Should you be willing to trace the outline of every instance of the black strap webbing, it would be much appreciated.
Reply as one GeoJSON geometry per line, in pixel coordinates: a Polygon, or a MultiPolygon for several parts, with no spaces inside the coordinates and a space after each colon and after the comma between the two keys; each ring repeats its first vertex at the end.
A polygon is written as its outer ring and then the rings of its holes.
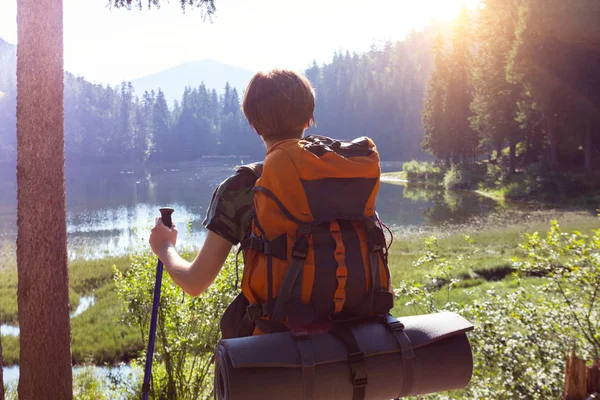
{"type": "Polygon", "coordinates": [[[274,323],[282,323],[284,319],[284,312],[286,303],[289,301],[296,282],[299,275],[303,268],[305,259],[308,255],[308,236],[310,233],[310,225],[299,225],[298,233],[294,245],[292,253],[292,260],[289,266],[283,281],[278,292],[275,305],[271,319],[274,323]]]}
{"type": "Polygon", "coordinates": [[[401,354],[403,365],[402,367],[403,371],[403,382],[401,391],[398,397],[403,397],[409,394],[411,391],[414,380],[414,366],[413,361],[415,358],[414,350],[411,342],[404,329],[404,325],[402,322],[388,314],[386,317],[385,321],[395,337],[401,350],[401,354]]]}
{"type": "Polygon", "coordinates": [[[348,352],[348,357],[351,373],[351,379],[353,386],[353,395],[352,400],[365,400],[366,386],[368,382],[368,375],[366,369],[366,363],[364,359],[364,354],[361,350],[350,327],[348,326],[338,325],[330,332],[342,340],[344,343],[348,352]]]}
{"type": "Polygon", "coordinates": [[[275,305],[271,319],[273,322],[283,322],[284,316],[285,305],[288,301],[290,297],[297,278],[304,265],[304,259],[294,257],[291,262],[283,281],[276,299],[275,305]]]}
{"type": "Polygon", "coordinates": [[[294,333],[294,337],[298,346],[300,352],[302,365],[303,385],[304,393],[303,400],[313,400],[315,393],[315,366],[316,364],[312,347],[305,331],[301,333],[294,333]]]}
{"type": "Polygon", "coordinates": [[[248,313],[246,313],[241,321],[239,326],[238,328],[237,337],[244,337],[251,336],[253,333],[255,326],[255,322],[249,317],[248,313]]]}

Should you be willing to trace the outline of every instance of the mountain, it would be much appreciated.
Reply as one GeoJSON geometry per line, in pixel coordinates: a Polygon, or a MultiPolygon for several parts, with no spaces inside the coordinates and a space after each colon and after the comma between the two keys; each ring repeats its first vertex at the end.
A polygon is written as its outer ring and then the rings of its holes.
{"type": "Polygon", "coordinates": [[[15,115],[16,103],[16,46],[8,43],[0,38],[0,164],[14,162],[16,161],[16,136],[15,132],[16,126],[16,119],[15,115]]]}
{"type": "Polygon", "coordinates": [[[158,91],[159,88],[163,91],[169,104],[172,105],[174,100],[182,101],[180,100],[186,86],[197,87],[203,82],[207,89],[215,89],[218,93],[222,92],[227,81],[241,94],[254,74],[254,72],[212,60],[206,59],[182,64],[157,73],[133,80],[131,82],[135,89],[135,94],[141,97],[145,91],[158,91]]]}
{"type": "Polygon", "coordinates": [[[0,38],[0,91],[6,93],[10,89],[16,86],[16,47],[0,38]]]}

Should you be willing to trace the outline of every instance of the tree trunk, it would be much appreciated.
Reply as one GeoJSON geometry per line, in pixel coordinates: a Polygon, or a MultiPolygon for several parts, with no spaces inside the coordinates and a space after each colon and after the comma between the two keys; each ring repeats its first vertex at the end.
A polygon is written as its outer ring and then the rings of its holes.
{"type": "Polygon", "coordinates": [[[554,132],[554,128],[551,123],[547,123],[547,131],[550,149],[550,165],[553,169],[554,168],[556,167],[558,163],[557,150],[558,145],[557,142],[556,133],[554,132]]]}
{"type": "Polygon", "coordinates": [[[17,151],[17,189],[18,210],[17,227],[18,303],[20,334],[20,373],[18,392],[20,400],[70,400],[73,396],[72,390],[71,339],[69,309],[64,161],[64,126],[63,15],[62,0],[17,0],[18,41],[17,54],[17,151]]]}
{"type": "Polygon", "coordinates": [[[592,170],[592,123],[588,120],[586,127],[584,142],[584,169],[586,174],[590,174],[592,170]]]}
{"type": "Polygon", "coordinates": [[[509,135],[509,173],[510,175],[514,174],[516,166],[516,147],[517,143],[516,138],[516,134],[513,130],[509,135]]]}
{"type": "Polygon", "coordinates": [[[532,161],[533,160],[532,153],[531,136],[531,132],[527,134],[526,139],[526,151],[524,163],[525,165],[529,165],[532,161]]]}
{"type": "Polygon", "coordinates": [[[498,161],[501,159],[502,155],[502,147],[503,143],[502,141],[498,141],[497,143],[496,141],[496,161],[498,161]]]}

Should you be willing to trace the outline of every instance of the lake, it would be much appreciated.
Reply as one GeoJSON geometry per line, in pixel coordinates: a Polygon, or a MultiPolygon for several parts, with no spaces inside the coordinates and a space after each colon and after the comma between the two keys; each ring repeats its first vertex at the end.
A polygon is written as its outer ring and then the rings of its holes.
{"type": "MultiPolygon", "coordinates": [[[[179,227],[178,247],[196,248],[203,242],[206,231],[202,225],[213,192],[219,183],[234,171],[235,166],[250,160],[213,159],[168,166],[156,166],[145,169],[131,169],[105,166],[90,168],[66,168],[68,250],[70,258],[98,258],[123,255],[147,245],[147,237],[161,206],[170,206],[176,210],[172,217],[179,227]]],[[[497,209],[499,205],[493,200],[466,192],[453,193],[450,198],[442,192],[415,188],[406,188],[401,185],[382,183],[376,206],[383,221],[397,231],[412,232],[446,224],[464,223],[477,216],[484,215],[497,209]]],[[[14,168],[3,168],[0,177],[0,249],[14,249],[16,234],[16,186],[14,168]]],[[[382,162],[382,172],[401,170],[402,162],[382,162]]]]}

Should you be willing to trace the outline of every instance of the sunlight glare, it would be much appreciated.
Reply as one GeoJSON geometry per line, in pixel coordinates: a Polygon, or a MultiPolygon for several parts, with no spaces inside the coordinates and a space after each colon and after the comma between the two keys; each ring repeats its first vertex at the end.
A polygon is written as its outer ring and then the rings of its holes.
{"type": "Polygon", "coordinates": [[[427,7],[428,10],[435,19],[442,20],[450,20],[456,18],[459,14],[462,7],[473,8],[477,6],[480,2],[480,0],[431,0],[426,2],[418,3],[423,7],[427,7]]]}
{"type": "Polygon", "coordinates": [[[481,2],[481,0],[422,0],[418,1],[410,0],[403,0],[397,3],[399,5],[398,10],[410,16],[421,23],[426,24],[432,20],[452,20],[458,16],[462,7],[470,9],[477,7],[481,2]]]}

